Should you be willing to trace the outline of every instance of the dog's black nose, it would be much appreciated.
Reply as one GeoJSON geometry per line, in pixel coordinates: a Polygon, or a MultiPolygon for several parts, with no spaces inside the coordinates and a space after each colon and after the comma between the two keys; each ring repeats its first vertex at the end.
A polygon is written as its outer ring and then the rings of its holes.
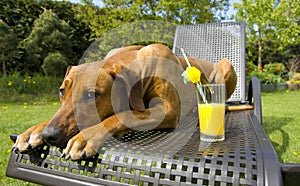
{"type": "Polygon", "coordinates": [[[49,126],[46,126],[43,130],[41,135],[42,135],[43,138],[45,142],[51,145],[58,146],[59,146],[59,144],[61,140],[61,130],[57,129],[57,128],[49,126]]]}

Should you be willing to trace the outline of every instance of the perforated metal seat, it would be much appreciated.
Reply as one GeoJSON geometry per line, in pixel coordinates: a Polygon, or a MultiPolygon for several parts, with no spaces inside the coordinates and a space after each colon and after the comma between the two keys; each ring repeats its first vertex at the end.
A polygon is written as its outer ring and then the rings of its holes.
{"type": "Polygon", "coordinates": [[[226,123],[228,123],[226,133],[226,141],[218,143],[204,143],[199,141],[199,129],[197,126],[197,115],[191,115],[182,120],[178,130],[174,131],[154,131],[148,132],[138,131],[130,133],[118,140],[113,138],[105,143],[101,153],[90,160],[74,161],[66,160],[60,157],[62,149],[54,147],[45,146],[31,155],[24,154],[24,155],[12,153],[9,164],[7,175],[47,185],[91,185],[95,184],[116,185],[120,184],[149,185],[263,185],[266,181],[264,170],[264,159],[261,147],[259,141],[259,136],[255,133],[257,129],[251,125],[252,116],[249,113],[253,111],[241,111],[239,112],[231,112],[226,115],[226,123]]]}

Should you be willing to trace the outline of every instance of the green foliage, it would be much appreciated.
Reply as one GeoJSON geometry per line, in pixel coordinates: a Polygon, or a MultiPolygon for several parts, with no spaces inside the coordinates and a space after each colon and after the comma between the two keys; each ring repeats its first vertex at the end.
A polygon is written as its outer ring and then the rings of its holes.
{"type": "Polygon", "coordinates": [[[81,63],[94,61],[103,59],[109,51],[115,48],[119,48],[130,45],[146,45],[152,43],[161,43],[166,45],[172,48],[172,46],[175,34],[176,25],[167,22],[161,21],[141,21],[137,22],[125,24],[115,29],[113,29],[99,37],[97,41],[93,42],[93,43],[86,51],[80,62],[81,63]]]}
{"type": "Polygon", "coordinates": [[[245,20],[247,23],[247,28],[249,36],[257,36],[258,33],[263,38],[257,38],[262,40],[271,39],[281,43],[281,49],[292,43],[299,43],[300,40],[298,36],[300,32],[299,30],[300,26],[298,22],[300,11],[298,7],[298,2],[293,0],[280,1],[272,0],[242,0],[242,3],[234,3],[234,6],[238,11],[235,17],[238,20],[245,20]]]}
{"type": "Polygon", "coordinates": [[[56,15],[59,19],[64,20],[70,25],[70,29],[69,36],[71,40],[72,51],[72,55],[68,59],[72,65],[78,64],[78,60],[82,55],[85,49],[89,46],[90,42],[89,40],[91,31],[90,30],[86,23],[81,20],[76,18],[74,9],[80,4],[74,4],[68,1],[39,0],[0,0],[0,18],[13,30],[17,37],[18,48],[15,51],[14,58],[11,58],[12,61],[7,65],[7,72],[10,73],[15,71],[19,71],[23,73],[32,72],[41,72],[41,65],[43,60],[39,61],[35,60],[35,56],[28,54],[25,50],[21,42],[30,35],[34,22],[44,11],[44,9],[51,9],[56,15]]]}
{"type": "Polygon", "coordinates": [[[49,100],[57,99],[58,97],[57,93],[60,85],[63,79],[62,77],[58,77],[42,76],[40,74],[28,75],[23,76],[17,72],[13,74],[5,77],[0,77],[0,101],[10,102],[11,101],[26,101],[35,100],[39,97],[45,97],[45,99],[51,99],[49,100]]]}
{"type": "MultiPolygon", "coordinates": [[[[45,9],[43,14],[41,14],[39,18],[35,20],[33,29],[28,38],[23,41],[23,45],[26,50],[31,56],[30,63],[35,62],[37,66],[41,66],[41,63],[44,59],[46,61],[50,61],[50,58],[46,60],[45,59],[50,53],[54,53],[58,52],[66,58],[71,58],[72,54],[71,41],[69,36],[70,32],[70,26],[63,20],[58,19],[55,13],[50,10],[45,9]]],[[[53,63],[53,56],[50,55],[53,63]]],[[[46,72],[49,74],[51,73],[48,71],[46,72]]],[[[66,62],[67,60],[62,61],[66,62]]],[[[49,64],[46,65],[49,67],[49,64]]],[[[65,70],[64,68],[61,70],[65,70]]],[[[55,72],[52,73],[55,74],[55,72]]]]}
{"type": "Polygon", "coordinates": [[[90,24],[90,27],[92,31],[92,36],[95,41],[86,52],[81,60],[81,62],[93,61],[101,59],[112,49],[136,44],[143,45],[151,43],[162,43],[171,47],[173,43],[176,26],[179,24],[189,24],[213,22],[217,20],[216,12],[224,10],[228,7],[228,0],[208,1],[200,3],[196,1],[157,1],[115,1],[107,0],[103,2],[106,5],[102,8],[94,6],[91,1],[84,1],[85,4],[77,8],[77,16],[85,22],[90,24]]]}
{"type": "Polygon", "coordinates": [[[265,84],[271,84],[284,82],[284,80],[282,77],[283,73],[285,72],[285,68],[283,64],[279,63],[273,63],[265,65],[263,69],[258,69],[253,63],[249,62],[248,62],[246,66],[247,68],[247,72],[246,77],[248,82],[252,76],[257,76],[260,81],[260,83],[265,84]]]}
{"type": "Polygon", "coordinates": [[[13,30],[17,37],[18,47],[15,53],[14,57],[16,59],[14,63],[9,65],[7,71],[10,72],[17,70],[20,71],[25,71],[29,70],[34,71],[38,71],[36,68],[32,67],[34,64],[23,63],[26,61],[25,58],[26,56],[25,51],[20,42],[24,39],[30,34],[32,27],[34,21],[42,11],[39,4],[36,0],[0,0],[0,18],[13,30]]]}
{"type": "Polygon", "coordinates": [[[280,83],[284,81],[280,76],[276,75],[261,71],[253,71],[255,72],[251,72],[246,75],[248,75],[247,78],[248,82],[250,79],[250,77],[254,76],[258,77],[258,78],[260,82],[260,83],[265,84],[269,84],[280,83]]]}
{"type": "Polygon", "coordinates": [[[0,19],[2,19],[8,26],[12,27],[16,34],[19,40],[21,40],[27,37],[31,31],[31,27],[33,23],[36,18],[42,11],[41,7],[39,5],[38,1],[34,0],[1,0],[0,3],[0,19]]]}
{"type": "Polygon", "coordinates": [[[69,65],[68,64],[68,59],[61,54],[62,53],[57,52],[55,53],[49,53],[47,57],[45,58],[44,59],[44,64],[43,62],[42,68],[45,74],[49,76],[63,76],[66,70],[69,65]]]}
{"type": "Polygon", "coordinates": [[[238,11],[234,18],[238,20],[246,21],[247,29],[247,55],[248,61],[252,61],[259,66],[270,63],[270,61],[276,61],[284,63],[295,54],[298,55],[297,51],[287,50],[292,46],[297,46],[300,42],[300,27],[299,20],[300,10],[298,7],[299,2],[292,0],[281,1],[273,0],[242,0],[241,3],[234,3],[234,6],[238,11]]]}
{"type": "Polygon", "coordinates": [[[89,0],[84,0],[84,5],[78,6],[76,16],[85,22],[89,24],[92,34],[93,40],[101,36],[108,31],[127,23],[131,23],[137,21],[154,20],[163,21],[175,24],[192,24],[213,22],[223,18],[223,17],[216,14],[226,11],[229,5],[227,0],[218,0],[214,1],[210,0],[200,2],[195,0],[185,1],[187,0],[170,1],[166,0],[156,1],[149,0],[143,1],[139,0],[135,1],[130,1],[122,0],[118,1],[112,0],[103,0],[104,7],[100,8],[96,6],[89,0]]]}
{"type": "Polygon", "coordinates": [[[247,62],[246,65],[246,72],[251,72],[259,70],[258,69],[256,65],[253,65],[255,64],[251,62],[247,62]]]}
{"type": "Polygon", "coordinates": [[[17,39],[12,29],[4,22],[0,19],[0,63],[2,63],[1,68],[2,66],[2,75],[5,76],[6,76],[7,72],[7,65],[8,65],[14,61],[13,59],[17,48],[17,39]]]}
{"type": "Polygon", "coordinates": [[[52,10],[60,20],[64,20],[69,26],[69,34],[72,50],[73,52],[71,56],[68,56],[69,63],[73,65],[77,65],[78,64],[78,60],[82,57],[83,52],[87,49],[91,42],[90,41],[91,30],[89,28],[89,22],[86,23],[80,19],[77,18],[75,9],[79,6],[81,6],[81,4],[77,3],[72,3],[69,1],[62,1],[44,0],[40,0],[39,2],[40,7],[45,8],[49,10],[52,10]]]}
{"type": "Polygon", "coordinates": [[[264,66],[264,71],[271,74],[282,76],[285,71],[285,66],[283,64],[279,63],[271,63],[264,66]]]}

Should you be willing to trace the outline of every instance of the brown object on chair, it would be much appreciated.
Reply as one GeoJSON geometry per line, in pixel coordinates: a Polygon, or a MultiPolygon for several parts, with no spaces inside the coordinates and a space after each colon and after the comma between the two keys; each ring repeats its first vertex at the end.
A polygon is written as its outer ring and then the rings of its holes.
{"type": "Polygon", "coordinates": [[[254,106],[253,108],[253,105],[250,105],[246,104],[244,105],[230,105],[226,106],[226,111],[233,111],[248,110],[253,110],[254,106]]]}

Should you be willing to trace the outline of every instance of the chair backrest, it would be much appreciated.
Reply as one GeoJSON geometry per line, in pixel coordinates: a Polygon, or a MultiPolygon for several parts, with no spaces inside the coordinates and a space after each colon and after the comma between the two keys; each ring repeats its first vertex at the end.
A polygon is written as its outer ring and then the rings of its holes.
{"type": "Polygon", "coordinates": [[[224,58],[228,58],[232,63],[238,78],[236,89],[228,101],[229,102],[245,102],[245,89],[246,85],[245,70],[245,22],[222,22],[220,23],[213,23],[193,25],[183,26],[177,26],[175,36],[173,47],[173,52],[179,56],[183,56],[179,48],[183,48],[187,56],[206,60],[215,63],[224,58]]]}

